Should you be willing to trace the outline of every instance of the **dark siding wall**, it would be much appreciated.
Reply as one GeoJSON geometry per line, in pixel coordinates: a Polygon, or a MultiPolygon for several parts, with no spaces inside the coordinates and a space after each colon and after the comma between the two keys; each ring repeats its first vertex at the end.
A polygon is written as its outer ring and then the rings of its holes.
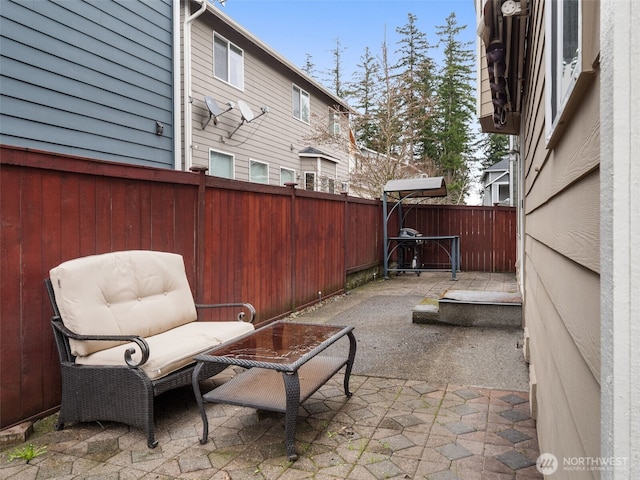
{"type": "Polygon", "coordinates": [[[52,1],[22,1],[2,0],[0,14],[0,143],[120,162],[169,168],[173,167],[172,9],[170,0],[158,0],[153,2],[104,0],[91,2],[76,0],[52,1]],[[156,120],[165,125],[163,135],[155,135],[156,120]]]}

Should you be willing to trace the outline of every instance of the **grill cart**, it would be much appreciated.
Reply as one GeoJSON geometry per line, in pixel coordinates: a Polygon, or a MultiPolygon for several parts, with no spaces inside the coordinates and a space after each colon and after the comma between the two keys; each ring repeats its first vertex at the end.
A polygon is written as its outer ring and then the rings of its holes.
{"type": "Polygon", "coordinates": [[[452,280],[456,280],[456,274],[460,266],[460,244],[459,235],[425,235],[418,230],[419,226],[415,225],[411,227],[403,225],[412,209],[419,207],[421,200],[434,197],[443,197],[447,195],[446,183],[443,177],[426,177],[422,178],[391,180],[385,185],[383,194],[384,277],[388,278],[390,272],[409,272],[419,274],[424,271],[438,271],[444,268],[431,268],[424,254],[424,247],[429,243],[431,250],[443,253],[451,270],[452,280]],[[398,236],[389,236],[389,225],[393,213],[397,213],[397,226],[398,236]]]}

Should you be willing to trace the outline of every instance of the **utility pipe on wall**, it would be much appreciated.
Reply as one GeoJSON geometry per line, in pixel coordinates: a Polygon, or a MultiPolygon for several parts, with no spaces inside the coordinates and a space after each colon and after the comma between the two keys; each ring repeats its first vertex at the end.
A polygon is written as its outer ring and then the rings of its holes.
{"type": "Polygon", "coordinates": [[[184,144],[184,170],[188,172],[192,165],[192,90],[191,67],[191,28],[192,22],[202,14],[207,9],[206,0],[197,0],[201,5],[199,9],[190,16],[189,0],[186,0],[185,4],[183,33],[184,37],[184,97],[183,101],[184,107],[184,135],[185,139],[184,144]]]}
{"type": "Polygon", "coordinates": [[[181,136],[181,116],[180,93],[180,62],[181,58],[180,41],[180,2],[174,0],[172,9],[173,19],[172,25],[173,31],[173,123],[173,137],[174,141],[173,145],[174,165],[175,170],[181,170],[181,151],[182,147],[181,136]]]}

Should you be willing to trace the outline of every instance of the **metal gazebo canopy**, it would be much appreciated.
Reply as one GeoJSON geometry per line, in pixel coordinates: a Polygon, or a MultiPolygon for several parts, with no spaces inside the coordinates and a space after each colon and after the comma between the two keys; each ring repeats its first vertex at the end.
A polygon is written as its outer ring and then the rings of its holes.
{"type": "Polygon", "coordinates": [[[384,196],[390,193],[397,193],[400,200],[410,197],[444,197],[448,194],[444,177],[426,177],[424,178],[398,179],[388,181],[384,188],[384,196]]]}
{"type": "Polygon", "coordinates": [[[397,237],[389,237],[388,230],[388,222],[394,210],[398,208],[399,224],[399,229],[403,228],[402,200],[410,198],[441,197],[447,196],[447,189],[444,177],[425,177],[421,178],[399,179],[390,180],[386,184],[383,191],[383,211],[384,219],[383,223],[384,247],[384,273],[385,279],[388,275],[389,247],[390,241],[397,240],[397,237]],[[389,212],[388,210],[388,200],[389,196],[398,201],[389,212]]]}

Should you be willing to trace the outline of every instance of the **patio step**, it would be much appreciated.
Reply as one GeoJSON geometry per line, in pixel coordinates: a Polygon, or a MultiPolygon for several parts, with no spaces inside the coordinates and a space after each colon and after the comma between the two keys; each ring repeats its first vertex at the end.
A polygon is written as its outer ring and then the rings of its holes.
{"type": "Polygon", "coordinates": [[[448,290],[438,299],[425,299],[413,309],[412,314],[413,323],[426,324],[443,324],[459,326],[501,328],[522,328],[522,300],[520,294],[516,292],[504,292],[457,290],[448,290]]]}

